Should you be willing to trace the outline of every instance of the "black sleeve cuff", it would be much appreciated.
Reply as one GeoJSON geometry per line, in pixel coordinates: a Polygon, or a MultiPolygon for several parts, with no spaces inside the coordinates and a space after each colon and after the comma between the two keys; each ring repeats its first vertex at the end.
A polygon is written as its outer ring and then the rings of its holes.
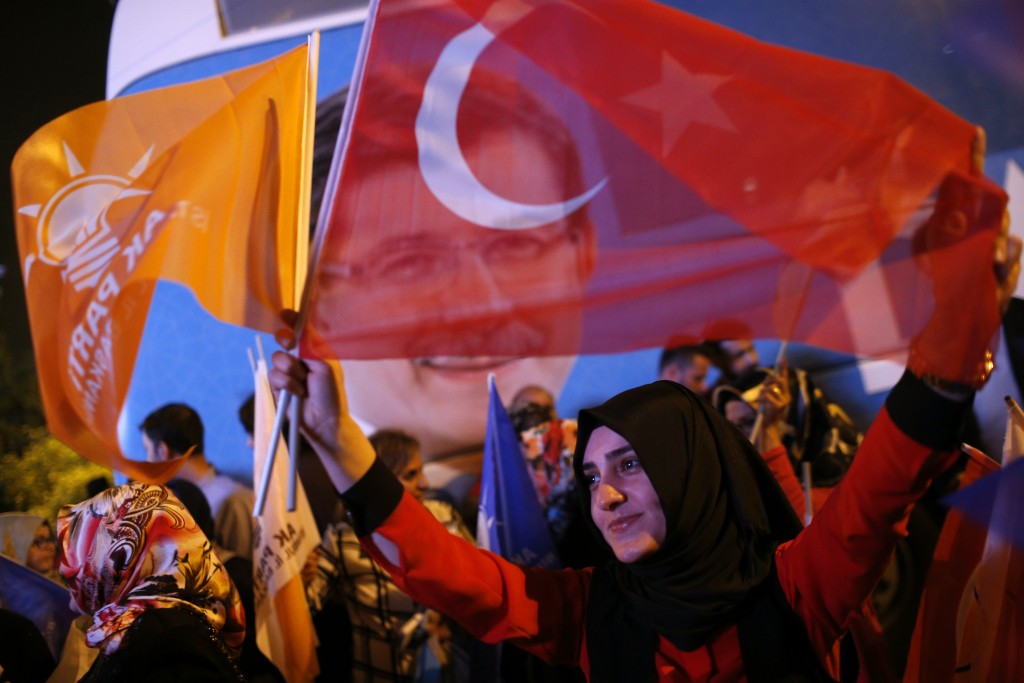
{"type": "Polygon", "coordinates": [[[386,520],[398,505],[404,492],[404,487],[380,459],[376,458],[371,467],[361,479],[341,495],[347,509],[351,515],[353,528],[357,536],[362,537],[370,534],[386,520]]]}
{"type": "Polygon", "coordinates": [[[960,447],[967,417],[972,410],[973,399],[961,401],[952,400],[938,394],[914,374],[906,371],[887,397],[885,404],[888,413],[894,424],[905,434],[917,442],[936,450],[952,450],[960,447]]]}

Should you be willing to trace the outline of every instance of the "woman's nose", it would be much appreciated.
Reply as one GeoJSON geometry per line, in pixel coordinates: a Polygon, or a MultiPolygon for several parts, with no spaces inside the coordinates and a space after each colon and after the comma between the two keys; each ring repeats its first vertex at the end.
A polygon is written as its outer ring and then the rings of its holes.
{"type": "Polygon", "coordinates": [[[597,488],[594,495],[595,501],[600,509],[609,511],[614,509],[626,500],[622,492],[613,486],[602,482],[597,488]]]}

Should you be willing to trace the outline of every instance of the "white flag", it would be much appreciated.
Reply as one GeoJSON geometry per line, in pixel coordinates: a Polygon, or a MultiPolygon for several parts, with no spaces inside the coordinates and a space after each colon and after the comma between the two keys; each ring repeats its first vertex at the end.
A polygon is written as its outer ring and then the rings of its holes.
{"type": "MultiPolygon", "coordinates": [[[[316,638],[301,579],[301,570],[306,560],[320,542],[317,527],[301,483],[296,482],[295,511],[288,513],[286,505],[288,466],[288,455],[282,438],[278,438],[272,473],[262,516],[256,519],[254,538],[254,589],[256,640],[260,649],[278,668],[289,683],[301,683],[313,680],[319,671],[316,655],[316,638]]],[[[254,459],[254,486],[258,486],[267,456],[275,412],[265,361],[259,360],[255,374],[254,459]]]]}

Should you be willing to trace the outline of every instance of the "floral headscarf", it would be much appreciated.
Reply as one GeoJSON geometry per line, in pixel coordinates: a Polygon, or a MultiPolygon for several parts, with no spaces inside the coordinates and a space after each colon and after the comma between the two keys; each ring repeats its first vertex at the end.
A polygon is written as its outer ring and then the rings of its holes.
{"type": "Polygon", "coordinates": [[[231,653],[237,656],[245,634],[245,617],[237,591],[211,545],[183,504],[166,487],[137,483],[131,483],[107,490],[84,502],[62,508],[58,517],[59,570],[68,585],[74,606],[93,617],[93,624],[87,631],[87,644],[109,654],[117,651],[128,628],[146,609],[186,607],[202,615],[219,634],[231,653]]]}

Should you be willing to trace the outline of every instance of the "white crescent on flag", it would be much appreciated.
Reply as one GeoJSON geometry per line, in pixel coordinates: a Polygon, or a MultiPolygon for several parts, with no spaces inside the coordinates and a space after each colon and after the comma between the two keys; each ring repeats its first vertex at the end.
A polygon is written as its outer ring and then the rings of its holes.
{"type": "Polygon", "coordinates": [[[415,132],[419,153],[420,170],[426,184],[435,197],[447,208],[466,221],[489,228],[511,230],[533,228],[560,220],[586,204],[608,182],[606,177],[585,192],[566,201],[546,204],[530,204],[515,202],[494,193],[480,182],[468,165],[459,145],[457,133],[457,119],[460,102],[475,62],[485,48],[496,36],[479,23],[456,36],[445,46],[426,83],[422,103],[417,115],[415,132]]]}

